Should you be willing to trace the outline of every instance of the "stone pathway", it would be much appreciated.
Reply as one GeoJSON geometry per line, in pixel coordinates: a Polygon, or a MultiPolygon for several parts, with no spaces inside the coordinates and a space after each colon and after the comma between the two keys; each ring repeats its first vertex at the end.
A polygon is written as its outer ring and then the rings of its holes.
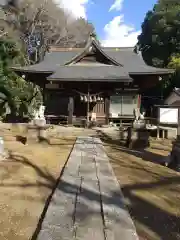
{"type": "Polygon", "coordinates": [[[82,240],[90,240],[94,239],[101,240],[136,240],[138,239],[134,225],[125,207],[124,208],[123,197],[119,185],[110,164],[101,141],[97,138],[87,137],[79,137],[77,140],[69,159],[62,177],[49,205],[41,230],[38,236],[38,240],[69,240],[73,239],[82,240]]]}

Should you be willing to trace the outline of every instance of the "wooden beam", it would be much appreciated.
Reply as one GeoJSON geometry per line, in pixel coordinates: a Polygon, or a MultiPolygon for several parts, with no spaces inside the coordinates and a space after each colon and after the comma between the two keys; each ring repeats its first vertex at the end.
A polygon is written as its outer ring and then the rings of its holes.
{"type": "Polygon", "coordinates": [[[110,106],[110,100],[109,96],[106,96],[105,101],[105,110],[106,120],[106,124],[109,124],[109,120],[110,106]]]}

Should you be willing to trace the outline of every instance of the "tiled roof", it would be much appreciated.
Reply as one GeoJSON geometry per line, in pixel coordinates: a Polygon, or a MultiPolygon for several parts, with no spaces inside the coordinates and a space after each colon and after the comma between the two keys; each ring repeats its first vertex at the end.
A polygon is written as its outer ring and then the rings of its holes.
{"type": "Polygon", "coordinates": [[[110,79],[108,80],[117,79],[121,80],[122,78],[126,79],[130,79],[135,75],[140,75],[155,74],[159,75],[170,74],[174,70],[157,68],[146,65],[141,56],[141,55],[135,53],[132,48],[106,48],[102,47],[92,38],[87,44],[87,46],[83,49],[71,49],[65,50],[61,49],[61,51],[54,49],[54,51],[47,53],[43,61],[38,64],[20,68],[20,67],[13,68],[17,72],[40,72],[54,73],[47,79],[59,79],[63,78],[67,80],[68,79],[110,79]],[[88,52],[92,45],[99,53],[103,55],[105,59],[109,61],[112,64],[108,66],[92,66],[84,65],[78,66],[72,65],[88,52]]]}
{"type": "Polygon", "coordinates": [[[140,54],[136,54],[133,50],[133,48],[104,48],[103,50],[112,58],[123,65],[126,71],[133,75],[136,74],[166,74],[170,72],[172,72],[172,70],[168,69],[157,68],[150,66],[147,65],[140,54]]]}
{"type": "Polygon", "coordinates": [[[54,74],[50,75],[47,79],[50,80],[54,80],[63,79],[70,80],[74,79],[86,81],[90,80],[97,81],[101,80],[108,81],[127,81],[131,82],[132,80],[129,75],[125,72],[123,67],[113,66],[79,66],[76,65],[72,66],[62,66],[57,69],[54,74]]]}
{"type": "Polygon", "coordinates": [[[32,65],[23,67],[14,67],[14,69],[23,70],[21,71],[30,72],[54,72],[60,66],[61,66],[65,65],[67,61],[69,61],[78,54],[78,51],[74,50],[75,51],[66,51],[58,52],[60,51],[54,52],[46,53],[45,57],[43,61],[37,64],[32,65]]]}

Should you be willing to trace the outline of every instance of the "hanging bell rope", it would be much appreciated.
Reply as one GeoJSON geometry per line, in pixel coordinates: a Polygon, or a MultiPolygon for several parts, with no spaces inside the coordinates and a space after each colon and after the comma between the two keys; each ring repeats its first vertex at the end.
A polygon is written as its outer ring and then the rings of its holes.
{"type": "Polygon", "coordinates": [[[103,102],[104,101],[103,97],[101,97],[98,95],[91,96],[93,95],[90,96],[86,95],[81,96],[83,95],[80,96],[80,101],[85,102],[89,102],[87,101],[92,102],[103,102]]]}
{"type": "MultiPolygon", "coordinates": [[[[95,96],[99,96],[103,94],[103,92],[98,92],[100,93],[89,94],[89,96],[94,97],[95,96]]],[[[80,92],[76,90],[73,90],[80,95],[87,96],[87,93],[80,92]]]]}

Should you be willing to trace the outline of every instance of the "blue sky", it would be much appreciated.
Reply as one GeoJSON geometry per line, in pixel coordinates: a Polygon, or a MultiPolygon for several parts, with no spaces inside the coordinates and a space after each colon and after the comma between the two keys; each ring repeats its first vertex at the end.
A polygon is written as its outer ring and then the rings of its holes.
{"type": "Polygon", "coordinates": [[[147,11],[152,9],[157,0],[61,0],[65,8],[66,9],[70,10],[75,17],[79,17],[80,16],[84,17],[89,21],[93,23],[96,29],[97,34],[103,45],[108,46],[134,46],[137,40],[137,37],[140,33],[141,27],[141,23],[143,22],[145,15],[147,11]]]}
{"type": "Polygon", "coordinates": [[[100,37],[103,38],[104,34],[104,26],[109,22],[116,16],[123,14],[124,16],[124,20],[127,25],[131,25],[135,27],[136,30],[139,30],[141,28],[141,24],[147,11],[153,8],[153,7],[156,2],[156,0],[124,0],[123,6],[121,11],[113,11],[109,12],[110,7],[114,2],[114,0],[94,0],[94,4],[90,4],[87,8],[87,16],[88,20],[94,24],[97,32],[100,37]]]}

